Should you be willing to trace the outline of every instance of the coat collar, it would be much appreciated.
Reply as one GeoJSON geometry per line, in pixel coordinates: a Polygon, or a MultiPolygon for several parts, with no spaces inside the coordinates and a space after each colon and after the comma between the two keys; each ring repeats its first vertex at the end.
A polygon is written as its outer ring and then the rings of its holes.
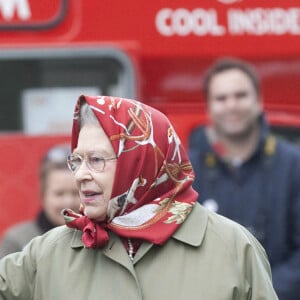
{"type": "Polygon", "coordinates": [[[195,203],[194,207],[188,218],[185,221],[173,235],[173,238],[182,242],[188,244],[192,246],[199,247],[201,244],[204,238],[207,226],[208,220],[208,215],[206,211],[199,203],[195,203]]]}
{"type": "MultiPolygon", "coordinates": [[[[200,246],[204,238],[207,226],[208,216],[206,211],[199,203],[195,203],[193,210],[185,221],[173,235],[172,238],[192,246],[196,247],[200,246]]],[[[72,237],[71,246],[72,248],[76,248],[85,247],[81,239],[82,233],[80,230],[74,230],[73,239],[72,237]]]]}
{"type": "Polygon", "coordinates": [[[78,248],[85,247],[83,243],[81,238],[82,236],[82,231],[81,231],[77,229],[73,229],[74,231],[74,232],[71,242],[71,247],[74,248],[78,248]]]}

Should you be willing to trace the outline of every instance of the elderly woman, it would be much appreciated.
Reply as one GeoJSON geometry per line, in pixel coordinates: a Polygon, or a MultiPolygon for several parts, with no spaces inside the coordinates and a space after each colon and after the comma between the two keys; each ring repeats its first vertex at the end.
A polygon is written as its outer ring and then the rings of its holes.
{"type": "Polygon", "coordinates": [[[75,177],[80,193],[82,208],[79,214],[67,209],[63,211],[67,226],[62,226],[32,240],[22,252],[9,255],[0,262],[0,299],[73,299],[113,299],[173,299],[237,299],[277,299],[272,286],[269,264],[263,249],[249,232],[235,223],[206,210],[197,203],[197,194],[191,187],[194,177],[192,167],[172,126],[163,114],[137,101],[119,98],[81,96],[75,109],[72,138],[72,154],[68,159],[68,164],[75,177]]]}

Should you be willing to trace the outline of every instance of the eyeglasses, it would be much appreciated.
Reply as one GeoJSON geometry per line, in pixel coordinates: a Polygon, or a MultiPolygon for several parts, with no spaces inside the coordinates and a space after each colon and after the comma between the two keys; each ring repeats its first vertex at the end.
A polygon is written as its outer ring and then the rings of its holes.
{"type": "Polygon", "coordinates": [[[68,166],[71,171],[71,172],[76,173],[84,161],[86,161],[86,164],[88,168],[92,171],[97,172],[103,172],[105,168],[106,162],[112,160],[117,159],[117,157],[107,158],[103,158],[100,154],[93,152],[88,154],[87,154],[85,159],[81,156],[78,154],[73,154],[68,156],[67,161],[68,166]]]}

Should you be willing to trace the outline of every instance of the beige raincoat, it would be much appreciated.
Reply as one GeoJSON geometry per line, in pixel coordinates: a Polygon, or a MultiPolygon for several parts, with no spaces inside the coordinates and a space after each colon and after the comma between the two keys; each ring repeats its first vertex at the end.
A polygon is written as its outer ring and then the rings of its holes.
{"type": "Polygon", "coordinates": [[[246,299],[261,300],[267,300],[277,299],[272,284],[269,264],[263,249],[248,231],[236,223],[210,212],[197,204],[191,214],[173,236],[162,246],[145,243],[139,248],[133,262],[129,258],[121,241],[117,236],[111,233],[108,245],[102,249],[90,249],[84,248],[81,239],[82,232],[62,226],[54,229],[42,236],[36,238],[21,252],[9,255],[0,261],[0,299],[47,300],[126,300],[191,300],[195,299],[210,300],[242,300],[246,299]]]}

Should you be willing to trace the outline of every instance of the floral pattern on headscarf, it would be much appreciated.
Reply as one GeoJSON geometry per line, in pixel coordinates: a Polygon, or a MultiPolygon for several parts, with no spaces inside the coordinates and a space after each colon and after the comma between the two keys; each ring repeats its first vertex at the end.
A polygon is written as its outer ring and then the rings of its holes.
{"type": "MultiPolygon", "coordinates": [[[[96,224],[91,220],[95,238],[97,241],[86,243],[83,236],[83,241],[87,247],[101,247],[108,239],[106,231],[110,230],[122,237],[143,239],[156,244],[163,244],[177,229],[191,211],[198,195],[192,188],[192,183],[194,179],[194,173],[190,162],[175,130],[165,115],[155,109],[135,100],[105,96],[80,96],[75,109],[72,134],[72,151],[77,146],[79,131],[78,123],[80,107],[84,100],[89,105],[111,142],[118,159],[112,193],[107,212],[107,221],[102,224],[96,224]],[[104,232],[97,236],[99,230],[104,232]]],[[[87,217],[64,210],[67,226],[80,228],[83,232],[87,225],[87,217]]]]}

